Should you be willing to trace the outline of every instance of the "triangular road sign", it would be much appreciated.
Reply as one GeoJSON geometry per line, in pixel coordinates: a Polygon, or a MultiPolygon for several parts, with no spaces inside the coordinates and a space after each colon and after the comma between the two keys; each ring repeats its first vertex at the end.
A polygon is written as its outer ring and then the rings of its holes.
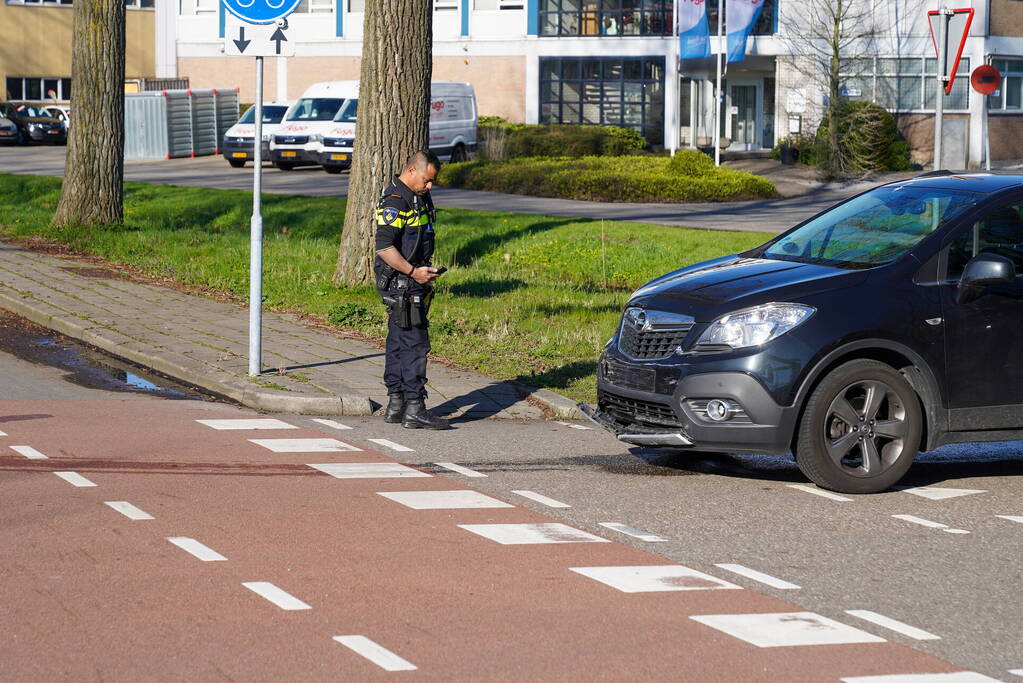
{"type": "Polygon", "coordinates": [[[954,84],[954,80],[973,18],[975,11],[971,8],[947,10],[936,10],[928,12],[928,20],[937,59],[940,63],[942,52],[938,43],[940,35],[940,22],[947,21],[944,64],[938,63],[939,79],[947,78],[945,89],[946,95],[950,93],[954,84]]]}

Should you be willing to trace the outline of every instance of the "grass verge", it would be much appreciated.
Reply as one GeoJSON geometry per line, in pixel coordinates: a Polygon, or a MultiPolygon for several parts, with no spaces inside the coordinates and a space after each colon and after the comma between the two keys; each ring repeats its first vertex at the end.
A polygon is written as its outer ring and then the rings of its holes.
{"type": "MultiPolygon", "coordinates": [[[[554,389],[580,401],[593,399],[595,358],[613,330],[629,293],[647,280],[684,265],[750,248],[768,239],[766,234],[700,231],[642,224],[441,208],[438,219],[438,251],[434,262],[452,268],[438,283],[431,324],[433,354],[490,376],[554,389]]],[[[250,192],[125,183],[125,225],[109,229],[51,228],[49,223],[59,197],[60,179],[0,174],[0,235],[23,238],[38,237],[139,270],[144,274],[227,294],[241,303],[247,299],[250,192]]],[[[307,313],[334,325],[380,339],[385,337],[384,310],[373,288],[340,289],[331,283],[346,200],[264,194],[264,305],[271,310],[307,313]]]]}

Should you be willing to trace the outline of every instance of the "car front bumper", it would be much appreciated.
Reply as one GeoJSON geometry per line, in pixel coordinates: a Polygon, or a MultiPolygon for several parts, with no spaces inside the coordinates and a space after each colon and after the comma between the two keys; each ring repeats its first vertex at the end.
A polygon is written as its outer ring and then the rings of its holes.
{"type": "Polygon", "coordinates": [[[352,164],[352,150],[346,149],[324,149],[319,154],[319,164],[348,167],[352,164]]]}
{"type": "Polygon", "coordinates": [[[319,153],[317,150],[311,150],[303,148],[282,148],[278,147],[271,150],[271,157],[274,162],[281,162],[299,164],[320,164],[319,153]]]}
{"type": "Polygon", "coordinates": [[[29,136],[32,141],[37,142],[45,143],[62,144],[66,143],[67,135],[63,130],[57,131],[43,130],[37,129],[29,131],[29,136]]]}
{"type": "MultiPolygon", "coordinates": [[[[222,154],[225,158],[252,161],[254,160],[254,146],[253,142],[250,138],[247,142],[224,142],[221,149],[222,154]]],[[[269,142],[265,142],[261,144],[262,150],[262,159],[265,161],[270,161],[270,153],[269,142]]]]}

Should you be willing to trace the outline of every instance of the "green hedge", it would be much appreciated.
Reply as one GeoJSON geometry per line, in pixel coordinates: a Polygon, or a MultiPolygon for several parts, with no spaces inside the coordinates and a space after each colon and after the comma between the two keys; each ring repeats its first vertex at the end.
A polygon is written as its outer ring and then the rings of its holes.
{"type": "Polygon", "coordinates": [[[776,189],[770,181],[747,172],[715,167],[709,157],[696,150],[682,150],[672,158],[647,156],[513,159],[504,161],[474,161],[457,164],[445,164],[437,181],[443,185],[468,189],[559,198],[604,201],[647,202],[726,201],[777,197],[776,189]]]}

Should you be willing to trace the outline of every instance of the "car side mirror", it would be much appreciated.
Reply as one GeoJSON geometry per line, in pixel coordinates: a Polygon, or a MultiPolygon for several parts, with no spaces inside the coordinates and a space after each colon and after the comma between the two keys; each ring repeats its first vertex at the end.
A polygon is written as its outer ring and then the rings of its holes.
{"type": "Polygon", "coordinates": [[[1003,256],[987,253],[981,253],[968,262],[961,277],[956,294],[956,304],[966,304],[978,298],[985,287],[993,285],[1012,283],[1016,277],[1015,267],[1011,260],[1003,256]]]}

